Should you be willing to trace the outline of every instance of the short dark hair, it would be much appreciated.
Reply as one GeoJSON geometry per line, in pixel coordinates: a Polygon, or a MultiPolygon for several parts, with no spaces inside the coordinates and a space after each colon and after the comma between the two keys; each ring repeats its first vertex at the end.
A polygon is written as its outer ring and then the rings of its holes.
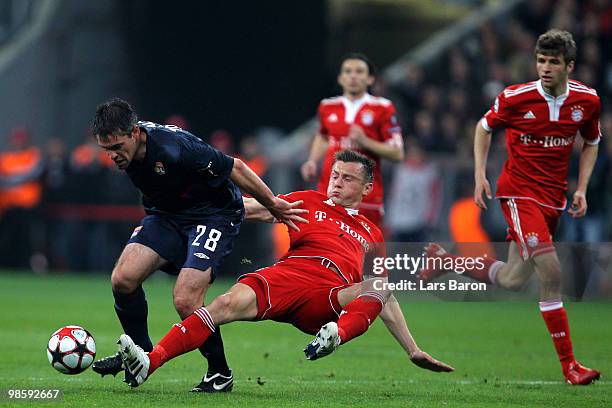
{"type": "Polygon", "coordinates": [[[374,176],[374,171],[376,164],[373,160],[369,158],[364,155],[352,150],[342,150],[334,155],[335,159],[334,163],[337,161],[348,162],[352,162],[361,163],[363,167],[363,171],[366,182],[373,182],[374,176]]]}
{"type": "Polygon", "coordinates": [[[130,104],[124,100],[117,98],[113,98],[97,106],[92,128],[93,136],[98,135],[103,138],[105,138],[117,132],[129,132],[138,121],[137,115],[130,104]]]}
{"type": "Polygon", "coordinates": [[[539,36],[535,48],[534,53],[549,56],[563,56],[566,64],[576,60],[577,51],[577,47],[571,33],[567,31],[556,29],[552,29],[539,36]]]}
{"type": "Polygon", "coordinates": [[[353,52],[344,55],[341,59],[339,67],[339,72],[341,72],[342,66],[345,61],[354,59],[363,61],[367,66],[369,75],[374,76],[376,75],[376,67],[367,56],[361,53],[353,52]]]}

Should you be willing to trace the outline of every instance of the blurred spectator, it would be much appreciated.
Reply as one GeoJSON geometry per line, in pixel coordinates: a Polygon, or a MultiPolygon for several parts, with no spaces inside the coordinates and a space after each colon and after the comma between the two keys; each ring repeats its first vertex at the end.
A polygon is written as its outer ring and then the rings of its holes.
{"type": "Polygon", "coordinates": [[[28,267],[34,250],[40,250],[40,236],[37,232],[41,225],[39,209],[42,193],[42,178],[44,166],[44,158],[39,148],[32,146],[29,131],[24,127],[17,127],[12,130],[9,136],[9,149],[0,154],[0,262],[3,266],[21,268],[28,267]]]}
{"type": "Polygon", "coordinates": [[[54,216],[54,207],[70,199],[69,170],[69,166],[66,147],[63,139],[54,137],[48,140],[45,148],[46,160],[46,165],[44,181],[44,187],[43,204],[45,211],[45,251],[44,251],[48,266],[52,270],[65,270],[69,269],[69,261],[71,253],[68,233],[64,222],[66,221],[54,216]]]}
{"type": "Polygon", "coordinates": [[[443,110],[442,91],[437,85],[430,84],[424,87],[422,96],[421,105],[422,108],[434,115],[436,115],[443,110]]]}
{"type": "Polygon", "coordinates": [[[427,160],[425,153],[415,138],[408,138],[406,142],[406,159],[401,165],[394,166],[394,168],[387,207],[386,227],[392,232],[390,241],[401,242],[426,242],[430,229],[436,224],[440,209],[441,198],[440,181],[437,167],[431,162],[427,160]]]}
{"type": "Polygon", "coordinates": [[[489,67],[487,78],[483,85],[482,90],[482,97],[484,101],[493,101],[497,96],[500,92],[502,92],[508,82],[508,77],[506,67],[502,64],[498,62],[492,62],[489,67]]]}
{"type": "Polygon", "coordinates": [[[532,0],[521,3],[517,11],[517,19],[522,22],[527,30],[529,30],[534,35],[544,31],[548,24],[550,18],[551,2],[553,0],[532,0]]]}
{"type": "Polygon", "coordinates": [[[409,63],[404,66],[404,74],[405,72],[404,80],[398,84],[397,89],[400,96],[406,106],[417,106],[420,104],[420,100],[423,82],[423,73],[421,68],[414,64],[409,63]]]}
{"type": "Polygon", "coordinates": [[[414,137],[418,140],[419,144],[427,150],[434,149],[437,142],[437,138],[435,125],[434,120],[432,113],[426,110],[420,110],[415,116],[415,122],[414,137]]]}
{"type": "Polygon", "coordinates": [[[468,62],[466,58],[462,53],[455,49],[450,54],[449,68],[450,74],[450,78],[449,85],[452,87],[457,87],[465,89],[471,85],[470,80],[470,68],[468,62]]]}
{"type": "Polygon", "coordinates": [[[440,145],[438,145],[437,150],[451,153],[456,151],[458,143],[459,143],[462,135],[462,130],[456,115],[449,112],[442,114],[440,125],[440,145]]]}
{"type": "Polygon", "coordinates": [[[482,256],[483,253],[494,257],[495,253],[494,247],[490,243],[491,240],[484,227],[481,219],[482,211],[474,202],[473,193],[473,185],[471,175],[459,173],[457,177],[457,182],[458,198],[452,204],[448,214],[449,221],[450,239],[456,243],[455,251],[463,256],[469,257],[482,256]]]}
{"type": "Polygon", "coordinates": [[[189,130],[189,125],[187,119],[183,116],[179,114],[173,114],[171,115],[165,119],[164,124],[177,126],[178,127],[182,129],[190,131],[189,130]]]}
{"type": "MultiPolygon", "coordinates": [[[[610,157],[607,156],[606,141],[602,141],[595,166],[592,173],[587,194],[588,211],[584,217],[577,219],[563,216],[561,229],[562,241],[584,243],[583,245],[573,246],[569,248],[572,252],[573,288],[568,288],[567,292],[574,294],[577,300],[581,300],[588,284],[592,287],[596,287],[599,276],[596,268],[597,260],[597,254],[595,244],[604,241],[604,233],[605,221],[610,217],[609,204],[607,197],[607,189],[611,166],[610,157]]],[[[569,177],[569,190],[574,192],[577,182],[579,158],[582,147],[582,140],[578,140],[575,144],[570,164],[569,177]]]]}
{"type": "Polygon", "coordinates": [[[234,143],[233,138],[230,132],[224,129],[218,129],[211,134],[209,142],[211,146],[227,155],[234,156],[234,143]]]}
{"type": "Polygon", "coordinates": [[[240,145],[240,152],[238,156],[240,158],[261,178],[263,178],[267,170],[268,166],[267,160],[261,152],[257,138],[251,135],[248,135],[241,140],[240,145]]]}

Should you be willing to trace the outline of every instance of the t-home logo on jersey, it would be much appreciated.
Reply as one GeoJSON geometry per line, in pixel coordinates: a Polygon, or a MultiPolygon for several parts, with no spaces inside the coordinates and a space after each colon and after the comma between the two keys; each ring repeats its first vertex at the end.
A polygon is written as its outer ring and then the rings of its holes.
{"type": "Polygon", "coordinates": [[[574,136],[568,137],[569,138],[561,137],[545,136],[544,139],[543,147],[547,148],[550,147],[560,147],[569,146],[573,145],[574,141],[574,136]]]}
{"type": "Polygon", "coordinates": [[[355,231],[348,225],[341,221],[337,222],[337,223],[342,231],[346,232],[348,234],[352,237],[356,239],[364,248],[366,252],[369,251],[369,245],[367,241],[362,235],[355,231]]]}
{"type": "Polygon", "coordinates": [[[531,144],[540,145],[545,148],[570,146],[574,144],[575,136],[565,137],[549,136],[545,136],[541,138],[535,138],[529,134],[522,134],[519,136],[520,142],[524,145],[529,145],[531,144]]]}

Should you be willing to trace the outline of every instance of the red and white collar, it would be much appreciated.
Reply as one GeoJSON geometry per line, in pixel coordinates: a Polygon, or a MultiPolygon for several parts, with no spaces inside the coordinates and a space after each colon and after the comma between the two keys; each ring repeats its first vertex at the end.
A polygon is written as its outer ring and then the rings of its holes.
{"type": "MultiPolygon", "coordinates": [[[[343,207],[349,215],[354,216],[359,214],[359,210],[357,209],[343,207]]],[[[331,206],[336,206],[336,205],[332,200],[331,198],[328,199],[323,202],[331,206]]]]}
{"type": "Polygon", "coordinates": [[[365,93],[362,97],[356,100],[351,100],[345,96],[342,96],[341,99],[345,109],[345,123],[354,123],[356,115],[363,105],[369,102],[371,102],[373,97],[369,93],[365,93]]]}

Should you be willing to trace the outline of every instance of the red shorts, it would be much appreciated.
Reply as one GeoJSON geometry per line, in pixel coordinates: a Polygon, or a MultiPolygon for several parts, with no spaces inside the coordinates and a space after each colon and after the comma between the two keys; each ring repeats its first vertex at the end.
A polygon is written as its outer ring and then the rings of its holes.
{"type": "Polygon", "coordinates": [[[320,330],[321,326],[331,321],[337,321],[342,309],[337,299],[339,290],[351,286],[334,271],[323,266],[320,259],[308,258],[297,258],[280,261],[273,265],[239,277],[238,281],[251,287],[256,293],[258,312],[255,320],[272,320],[280,322],[290,323],[302,331],[309,334],[315,334],[320,330]]]}
{"type": "Polygon", "coordinates": [[[542,206],[530,199],[502,199],[500,202],[506,220],[509,226],[507,240],[516,242],[519,248],[522,257],[526,260],[534,256],[549,252],[554,251],[552,237],[558,226],[562,211],[548,207],[542,206]]]}

